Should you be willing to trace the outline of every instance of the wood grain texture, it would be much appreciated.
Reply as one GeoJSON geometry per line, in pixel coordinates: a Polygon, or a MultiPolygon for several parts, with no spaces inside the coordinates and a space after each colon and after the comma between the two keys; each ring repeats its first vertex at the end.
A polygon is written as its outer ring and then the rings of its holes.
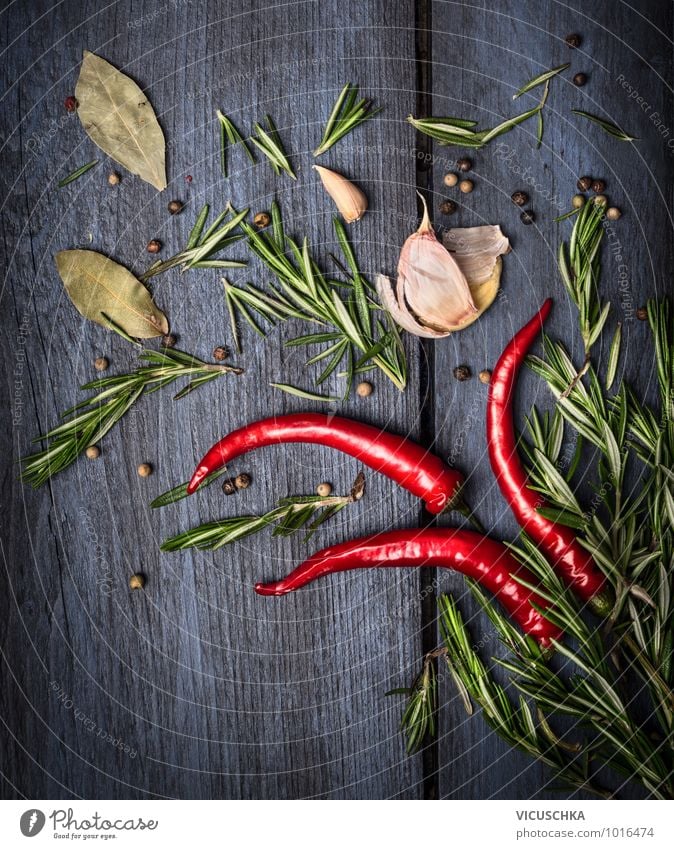
{"type": "MultiPolygon", "coordinates": [[[[321,158],[321,163],[356,178],[370,197],[370,213],[350,231],[365,270],[393,273],[401,241],[416,227],[417,156],[414,135],[404,119],[415,107],[418,64],[413,0],[233,4],[192,0],[125,0],[107,5],[39,0],[1,11],[2,62],[2,321],[0,369],[6,423],[0,432],[3,486],[0,729],[2,796],[9,798],[299,798],[533,797],[550,794],[545,771],[507,750],[477,717],[463,717],[451,687],[441,686],[440,742],[433,758],[405,758],[398,727],[401,703],[382,694],[412,679],[421,653],[433,577],[404,572],[346,573],[279,600],[253,594],[253,581],[280,576],[307,553],[301,541],[258,537],[215,553],[160,555],[158,545],[166,536],[210,518],[269,509],[277,496],[310,492],[324,478],[346,492],[358,468],[354,461],[318,448],[264,449],[235,467],[253,474],[252,488],[228,500],[215,487],[164,511],[149,510],[150,498],[187,477],[196,459],[221,434],[254,418],[308,406],[267,387],[271,379],[312,385],[297,351],[282,346],[298,327],[276,327],[264,343],[245,329],[242,378],[227,377],[176,403],[169,392],[146,398],[104,441],[98,462],[80,461],[37,493],[18,483],[16,461],[63,410],[82,398],[76,387],[94,377],[93,358],[106,354],[117,372],[134,367],[134,353],[122,340],[81,319],[62,291],[52,256],[66,247],[100,249],[138,274],[148,265],[145,242],[158,237],[171,252],[183,245],[195,215],[205,201],[215,214],[229,201],[257,212],[279,198],[290,232],[310,235],[320,257],[334,250],[331,204],[309,166],[332,101],[348,79],[385,106],[385,111],[321,158]],[[167,138],[169,188],[160,194],[130,174],[109,189],[105,161],[62,191],[55,182],[98,153],[62,100],[73,90],[83,49],[93,50],[134,78],[149,97],[167,138]],[[267,112],[273,116],[299,175],[297,184],[232,151],[229,180],[221,178],[215,110],[220,107],[244,131],[267,112]],[[145,592],[130,594],[126,582],[135,570],[149,575],[145,592]],[[180,216],[169,216],[165,205],[175,196],[188,204],[180,216]],[[134,470],[146,460],[156,473],[143,481],[134,470]]],[[[422,348],[409,338],[410,389],[401,395],[380,376],[368,401],[351,398],[336,410],[416,437],[437,435],[439,451],[470,474],[468,496],[484,524],[511,539],[516,529],[491,481],[483,436],[484,387],[475,380],[459,385],[450,376],[453,365],[490,366],[510,335],[549,292],[559,301],[550,328],[558,332],[573,325],[553,259],[560,232],[548,191],[567,203],[580,169],[606,177],[611,197],[626,211],[615,232],[627,249],[627,284],[613,254],[607,255],[605,281],[619,297],[628,351],[645,347],[647,330],[627,310],[670,285],[671,147],[616,80],[620,74],[662,115],[672,114],[664,83],[672,72],[662,4],[612,5],[598,22],[558,3],[501,2],[497,8],[430,1],[433,111],[474,115],[486,122],[513,110],[510,95],[523,80],[568,56],[559,38],[576,29],[587,39],[572,61],[592,78],[581,92],[564,80],[553,92],[543,151],[534,152],[529,127],[503,138],[515,151],[513,160],[490,149],[476,156],[476,189],[451,224],[502,222],[515,247],[506,261],[502,298],[476,326],[435,346],[429,366],[422,348]],[[570,106],[606,112],[642,137],[638,146],[624,145],[572,120],[570,106]],[[536,227],[522,228],[508,195],[535,182],[536,227]],[[528,182],[513,172],[513,162],[532,169],[528,182]],[[426,391],[436,392],[432,418],[426,391]]],[[[207,359],[214,345],[232,343],[217,272],[158,277],[150,287],[185,349],[207,359]]],[[[320,531],[313,546],[388,527],[416,526],[423,518],[417,501],[371,472],[366,499],[320,531]]],[[[432,170],[434,206],[443,194],[439,183],[454,153],[437,150],[432,170]]],[[[547,400],[537,382],[527,376],[520,391],[520,411],[547,400]]],[[[622,359],[645,392],[653,382],[649,359],[622,359]]],[[[253,264],[230,278],[264,283],[264,272],[253,264]]],[[[444,575],[439,586],[462,592],[462,583],[444,575]]],[[[476,639],[484,630],[484,619],[474,616],[476,639]]]]}

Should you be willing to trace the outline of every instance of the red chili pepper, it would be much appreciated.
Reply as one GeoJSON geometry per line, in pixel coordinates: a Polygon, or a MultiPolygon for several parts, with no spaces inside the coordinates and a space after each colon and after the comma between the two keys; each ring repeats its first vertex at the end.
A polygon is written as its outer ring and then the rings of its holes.
{"type": "Polygon", "coordinates": [[[605,592],[606,580],[588,552],[580,545],[571,529],[548,519],[539,513],[537,508],[547,506],[542,496],[529,488],[527,476],[518,455],[512,408],[515,385],[521,365],[551,310],[552,300],[548,298],[539,311],[513,338],[503,352],[493,372],[489,386],[487,410],[487,440],[491,466],[502,493],[508,502],[518,522],[540,548],[563,579],[586,601],[590,602],[597,611],[604,614],[610,609],[610,600],[605,592]]]}
{"type": "Polygon", "coordinates": [[[367,466],[386,475],[415,495],[424,499],[428,511],[437,515],[452,503],[463,481],[463,475],[417,444],[405,438],[350,419],[318,413],[306,413],[279,416],[258,421],[230,433],[212,447],[200,462],[187,487],[188,494],[193,493],[204,479],[237,457],[257,448],[273,444],[296,443],[315,443],[335,448],[354,457],[367,466]]]}
{"type": "Polygon", "coordinates": [[[315,554],[280,581],[269,583],[257,583],[254,590],[261,595],[282,595],[295,590],[325,575],[357,568],[416,566],[441,567],[453,569],[473,578],[497,597],[503,606],[525,633],[535,638],[544,646],[550,645],[551,638],[559,639],[562,632],[542,615],[533,605],[544,609],[548,606],[546,601],[514,579],[514,574],[532,584],[536,580],[530,572],[520,565],[504,544],[471,531],[448,528],[430,528],[391,531],[346,542],[325,549],[315,554]]]}

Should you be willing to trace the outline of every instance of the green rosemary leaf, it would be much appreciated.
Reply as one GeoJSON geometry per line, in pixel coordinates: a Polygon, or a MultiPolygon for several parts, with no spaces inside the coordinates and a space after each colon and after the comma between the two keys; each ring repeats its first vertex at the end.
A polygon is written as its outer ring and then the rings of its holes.
{"type": "Polygon", "coordinates": [[[58,188],[62,188],[76,180],[87,172],[96,165],[98,164],[98,160],[93,160],[79,167],[57,183],[58,188]]]}
{"type": "Polygon", "coordinates": [[[308,400],[323,402],[335,403],[339,401],[339,398],[312,393],[298,388],[288,384],[280,383],[270,383],[269,385],[289,394],[308,400]]]}
{"type": "Polygon", "coordinates": [[[616,327],[609,354],[605,385],[607,390],[611,389],[615,380],[620,354],[622,331],[622,324],[618,323],[616,327]]]}
{"type": "Polygon", "coordinates": [[[186,250],[190,250],[198,244],[202,234],[209,212],[209,205],[205,203],[198,215],[196,220],[190,232],[186,246],[186,250]]]}
{"type": "MultiPolygon", "coordinates": [[[[186,481],[156,497],[150,504],[150,508],[160,508],[176,502],[188,497],[187,489],[188,481],[186,481]]],[[[206,477],[200,486],[202,488],[211,484],[227,473],[227,469],[223,468],[213,473],[206,477]]]]}
{"type": "Polygon", "coordinates": [[[570,67],[570,63],[565,63],[542,73],[536,77],[533,78],[526,83],[514,94],[512,99],[514,100],[518,98],[523,94],[548,81],[553,77],[570,67]]]}
{"type": "Polygon", "coordinates": [[[320,144],[313,153],[315,157],[324,153],[328,150],[342,138],[361,124],[381,111],[381,107],[373,110],[371,101],[363,99],[356,102],[358,94],[358,86],[347,83],[341,91],[327,121],[320,144]]]}
{"type": "Polygon", "coordinates": [[[637,137],[631,136],[614,124],[610,122],[590,114],[582,110],[572,109],[573,114],[580,116],[600,126],[608,134],[622,141],[634,141],[638,140],[637,137]]]}
{"type": "Polygon", "coordinates": [[[544,517],[552,522],[560,524],[579,530],[584,530],[586,526],[586,520],[573,512],[559,508],[538,506],[537,512],[544,517]]]}
{"type": "Polygon", "coordinates": [[[119,325],[110,318],[106,313],[102,312],[101,316],[108,327],[126,341],[138,348],[142,347],[141,343],[138,339],[131,336],[119,325]]]}
{"type": "Polygon", "coordinates": [[[257,134],[249,139],[268,159],[277,174],[284,170],[293,180],[297,179],[286,153],[276,128],[270,116],[266,115],[266,119],[268,128],[267,132],[259,123],[255,123],[254,128],[257,134]]]}

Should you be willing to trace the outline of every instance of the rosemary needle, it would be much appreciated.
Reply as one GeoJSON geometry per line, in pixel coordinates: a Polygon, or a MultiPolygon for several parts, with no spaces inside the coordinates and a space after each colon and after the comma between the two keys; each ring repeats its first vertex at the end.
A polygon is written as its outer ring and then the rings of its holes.
{"type": "Polygon", "coordinates": [[[93,167],[98,164],[98,160],[94,160],[81,166],[58,182],[58,188],[62,188],[74,181],[89,171],[93,167]]]}

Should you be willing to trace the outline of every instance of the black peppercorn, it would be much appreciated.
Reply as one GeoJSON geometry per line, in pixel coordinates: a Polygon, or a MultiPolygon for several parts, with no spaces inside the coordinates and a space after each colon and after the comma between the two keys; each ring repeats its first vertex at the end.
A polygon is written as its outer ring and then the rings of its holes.
{"type": "Polygon", "coordinates": [[[472,170],[473,164],[471,159],[465,157],[457,160],[456,164],[458,169],[462,172],[467,172],[472,170]]]}
{"type": "Polygon", "coordinates": [[[528,202],[529,198],[528,193],[519,190],[514,192],[511,196],[511,200],[518,206],[524,206],[528,202]]]}
{"type": "Polygon", "coordinates": [[[228,495],[232,495],[236,493],[237,489],[235,479],[226,479],[222,485],[222,490],[224,494],[228,495]]]}
{"type": "Polygon", "coordinates": [[[453,371],[453,375],[457,380],[462,382],[468,380],[471,376],[471,372],[470,368],[466,365],[460,365],[455,367],[453,371]]]}
{"type": "Polygon", "coordinates": [[[229,349],[225,346],[219,346],[214,349],[212,354],[213,358],[217,361],[222,361],[228,358],[230,354],[229,349]]]}
{"type": "Polygon", "coordinates": [[[576,33],[572,33],[567,35],[565,39],[567,46],[573,49],[578,47],[582,44],[582,39],[580,35],[576,33]]]}
{"type": "Polygon", "coordinates": [[[581,72],[576,74],[573,78],[573,82],[576,86],[581,87],[585,85],[587,81],[587,75],[581,72]]]}
{"type": "Polygon", "coordinates": [[[177,200],[171,200],[168,205],[168,210],[170,214],[175,215],[181,212],[183,205],[181,201],[177,200]]]}
{"type": "Polygon", "coordinates": [[[520,218],[523,224],[528,225],[532,224],[535,220],[535,213],[530,210],[526,210],[521,213],[520,218]]]}
{"type": "Polygon", "coordinates": [[[457,205],[454,201],[447,199],[440,203],[439,209],[442,214],[449,215],[453,214],[457,210],[457,205]]]}
{"type": "Polygon", "coordinates": [[[588,191],[592,185],[592,178],[589,176],[581,176],[577,182],[577,188],[581,191],[588,191]]]}
{"type": "Polygon", "coordinates": [[[643,321],[647,320],[648,316],[647,309],[644,307],[639,307],[636,311],[636,315],[637,319],[643,321]]]}
{"type": "Polygon", "coordinates": [[[173,334],[167,334],[162,337],[162,346],[166,348],[171,348],[175,346],[177,342],[177,337],[173,334]]]}
{"type": "Polygon", "coordinates": [[[602,194],[606,189],[606,182],[600,179],[595,179],[592,183],[591,187],[593,192],[597,194],[602,194]]]}

